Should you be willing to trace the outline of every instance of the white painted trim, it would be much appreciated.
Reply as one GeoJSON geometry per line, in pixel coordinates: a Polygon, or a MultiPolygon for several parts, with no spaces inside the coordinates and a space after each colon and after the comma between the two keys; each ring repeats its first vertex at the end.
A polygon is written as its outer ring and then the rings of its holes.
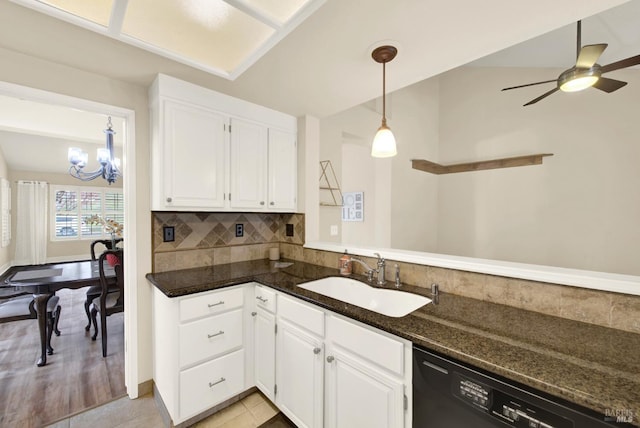
{"type": "Polygon", "coordinates": [[[351,254],[369,257],[376,257],[374,253],[379,253],[386,259],[397,261],[487,274],[557,284],[635,295],[640,295],[640,277],[636,276],[538,265],[483,259],[449,255],[403,250],[384,248],[360,247],[349,245],[318,241],[305,244],[304,248],[336,252],[336,267],[338,257],[346,250],[351,254]]]}
{"type": "MultiPolygon", "coordinates": [[[[24,99],[69,107],[106,115],[125,118],[126,141],[123,157],[123,171],[125,215],[125,224],[135,225],[135,221],[137,217],[135,193],[136,177],[135,147],[135,114],[133,110],[37,89],[0,81],[0,94],[24,99]]],[[[126,294],[125,303],[125,384],[130,398],[137,398],[139,382],[138,373],[138,340],[137,333],[138,329],[137,268],[136,258],[137,250],[136,227],[127,227],[124,232],[124,237],[127,244],[125,255],[125,290],[126,294]]]]}

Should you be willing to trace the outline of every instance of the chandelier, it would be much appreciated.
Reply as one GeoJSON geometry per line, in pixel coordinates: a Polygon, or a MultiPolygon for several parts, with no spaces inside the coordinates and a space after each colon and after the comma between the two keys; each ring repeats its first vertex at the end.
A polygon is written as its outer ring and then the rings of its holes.
{"type": "Polygon", "coordinates": [[[120,159],[114,157],[114,152],[113,135],[116,133],[112,129],[111,117],[109,115],[108,120],[107,127],[104,131],[106,135],[106,148],[100,148],[97,152],[97,159],[100,164],[99,169],[91,172],[86,172],[82,169],[86,166],[88,159],[88,154],[79,148],[73,147],[69,148],[68,155],[68,159],[71,164],[69,171],[70,175],[83,181],[89,181],[101,176],[107,181],[110,185],[116,181],[117,177],[122,176],[119,168],[120,164],[120,159]]]}

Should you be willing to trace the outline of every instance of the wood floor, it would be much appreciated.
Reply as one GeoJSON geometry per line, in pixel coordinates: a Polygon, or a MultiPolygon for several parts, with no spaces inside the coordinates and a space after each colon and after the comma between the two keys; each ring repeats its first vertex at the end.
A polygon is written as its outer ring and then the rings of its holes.
{"type": "Polygon", "coordinates": [[[120,313],[107,317],[108,335],[107,358],[102,357],[100,335],[95,342],[90,340],[90,334],[83,329],[87,321],[83,306],[86,289],[66,290],[55,293],[60,297],[61,313],[59,325],[61,336],[52,336],[53,355],[48,356],[46,366],[38,368],[35,364],[39,355],[39,338],[36,320],[25,320],[0,324],[0,427],[41,427],[86,409],[103,404],[126,394],[124,382],[124,315],[120,313]]]}

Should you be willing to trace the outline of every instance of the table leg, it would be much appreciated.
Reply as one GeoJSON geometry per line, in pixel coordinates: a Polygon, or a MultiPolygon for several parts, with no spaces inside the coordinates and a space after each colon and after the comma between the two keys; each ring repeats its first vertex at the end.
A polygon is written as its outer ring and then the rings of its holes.
{"type": "Polygon", "coordinates": [[[36,311],[40,337],[41,351],[41,356],[37,363],[38,367],[46,365],[47,360],[46,337],[47,336],[46,329],[46,324],[47,304],[49,300],[53,294],[39,294],[35,296],[35,307],[36,311]]]}

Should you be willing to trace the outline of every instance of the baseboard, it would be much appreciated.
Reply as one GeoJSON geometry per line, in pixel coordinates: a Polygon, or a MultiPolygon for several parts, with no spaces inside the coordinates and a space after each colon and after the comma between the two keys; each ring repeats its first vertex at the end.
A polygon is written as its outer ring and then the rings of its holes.
{"type": "Polygon", "coordinates": [[[154,392],[154,384],[153,380],[150,379],[138,385],[138,397],[142,397],[143,396],[154,392]]]}

